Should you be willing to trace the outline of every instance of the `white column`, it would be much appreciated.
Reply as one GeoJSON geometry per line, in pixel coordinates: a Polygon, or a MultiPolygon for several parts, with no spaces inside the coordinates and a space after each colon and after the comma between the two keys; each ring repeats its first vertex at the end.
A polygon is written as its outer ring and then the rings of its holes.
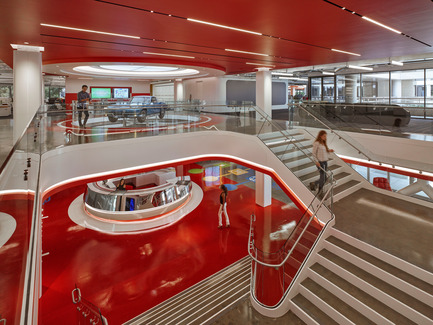
{"type": "Polygon", "coordinates": [[[255,183],[255,187],[256,203],[258,205],[264,207],[271,205],[272,195],[272,178],[269,176],[260,172],[256,171],[255,183]]]}
{"type": "Polygon", "coordinates": [[[43,88],[42,65],[42,54],[43,48],[30,46],[14,45],[11,47],[15,48],[13,58],[13,87],[14,91],[13,102],[13,116],[14,122],[13,139],[15,143],[22,134],[27,125],[43,102],[43,88]]]}
{"type": "Polygon", "coordinates": [[[174,98],[175,102],[179,102],[184,101],[184,86],[182,80],[183,79],[175,79],[174,86],[174,98]]]}
{"type": "Polygon", "coordinates": [[[271,116],[272,112],[272,77],[271,73],[268,68],[259,68],[256,74],[256,105],[268,115],[271,116]]]}

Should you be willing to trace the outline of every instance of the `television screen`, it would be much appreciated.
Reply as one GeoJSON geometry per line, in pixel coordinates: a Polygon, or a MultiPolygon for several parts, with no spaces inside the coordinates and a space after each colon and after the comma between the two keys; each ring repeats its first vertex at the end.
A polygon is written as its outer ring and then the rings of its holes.
{"type": "Polygon", "coordinates": [[[119,99],[125,98],[129,98],[129,88],[113,88],[113,90],[114,98],[119,99]]]}
{"type": "Polygon", "coordinates": [[[91,88],[91,98],[94,99],[100,99],[111,98],[111,88],[91,88]]]}

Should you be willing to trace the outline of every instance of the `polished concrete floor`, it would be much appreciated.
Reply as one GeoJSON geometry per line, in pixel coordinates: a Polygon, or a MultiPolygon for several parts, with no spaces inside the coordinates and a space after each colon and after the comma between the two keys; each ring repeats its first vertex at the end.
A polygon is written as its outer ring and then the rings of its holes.
{"type": "Polygon", "coordinates": [[[252,307],[249,296],[237,304],[230,310],[224,314],[211,324],[220,325],[239,325],[243,324],[260,325],[266,325],[270,324],[281,325],[286,324],[295,325],[299,325],[306,324],[290,311],[283,316],[278,318],[272,318],[263,316],[252,307]]]}
{"type": "Polygon", "coordinates": [[[336,217],[336,223],[335,228],[391,254],[428,271],[433,273],[433,209],[386,195],[364,189],[361,189],[333,204],[336,217]]]}

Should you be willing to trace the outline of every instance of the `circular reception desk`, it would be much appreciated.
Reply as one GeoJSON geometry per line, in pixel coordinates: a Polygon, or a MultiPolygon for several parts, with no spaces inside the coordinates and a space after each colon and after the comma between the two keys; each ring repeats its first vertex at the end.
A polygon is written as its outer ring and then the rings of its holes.
{"type": "Polygon", "coordinates": [[[111,179],[87,184],[87,188],[84,197],[85,210],[90,216],[109,221],[135,221],[156,218],[172,212],[183,206],[188,200],[192,194],[192,183],[189,176],[183,177],[177,177],[173,168],[168,168],[151,172],[134,175],[123,178],[111,179]],[[125,189],[119,189],[119,183],[123,179],[125,184],[125,189]]]}

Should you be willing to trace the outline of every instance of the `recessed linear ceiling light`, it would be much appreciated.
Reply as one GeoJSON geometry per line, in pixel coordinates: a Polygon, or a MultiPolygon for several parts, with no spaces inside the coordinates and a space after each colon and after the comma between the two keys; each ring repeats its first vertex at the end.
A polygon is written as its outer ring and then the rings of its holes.
{"type": "Polygon", "coordinates": [[[56,28],[71,30],[73,30],[85,32],[94,33],[108,35],[123,37],[136,39],[140,39],[140,37],[136,36],[122,34],[105,32],[92,30],[83,29],[71,27],[56,25],[55,25],[40,23],[41,26],[56,28]]]}
{"type": "Polygon", "coordinates": [[[390,63],[393,65],[402,66],[404,65],[403,62],[396,61],[392,60],[390,63]]]}
{"type": "Polygon", "coordinates": [[[335,49],[330,49],[333,51],[347,54],[357,56],[361,56],[361,54],[359,54],[351,52],[341,50],[335,49]]]}
{"type": "Polygon", "coordinates": [[[391,31],[398,34],[402,34],[403,33],[399,31],[388,26],[378,22],[365,16],[362,16],[362,19],[364,19],[370,22],[382,27],[391,31]]]}
{"type": "Polygon", "coordinates": [[[195,59],[195,57],[189,56],[178,55],[170,54],[157,53],[151,52],[141,52],[144,54],[155,55],[164,56],[177,57],[186,58],[195,59]]]}
{"type": "Polygon", "coordinates": [[[229,49],[225,49],[225,51],[234,52],[248,54],[256,55],[261,56],[269,56],[268,54],[264,54],[260,53],[252,52],[237,50],[229,49]]]}
{"type": "Polygon", "coordinates": [[[293,74],[291,73],[272,73],[272,75],[279,76],[293,76],[293,74]]]}
{"type": "Polygon", "coordinates": [[[291,80],[304,81],[308,81],[308,79],[301,78],[291,77],[279,77],[279,79],[286,79],[291,80]]]}
{"type": "Polygon", "coordinates": [[[371,71],[374,69],[370,67],[356,66],[352,65],[348,65],[347,67],[352,69],[356,69],[365,70],[371,71]]]}
{"type": "Polygon", "coordinates": [[[268,64],[258,63],[246,62],[246,64],[251,65],[260,66],[271,67],[275,67],[275,65],[268,64]]]}
{"type": "Polygon", "coordinates": [[[322,71],[322,74],[325,75],[334,75],[336,74],[332,72],[322,71]]]}
{"type": "Polygon", "coordinates": [[[187,18],[188,21],[204,24],[205,24],[217,27],[234,30],[237,31],[248,33],[262,36],[264,34],[260,33],[243,29],[241,29],[224,25],[212,23],[204,21],[194,19],[190,18],[187,18]]]}

